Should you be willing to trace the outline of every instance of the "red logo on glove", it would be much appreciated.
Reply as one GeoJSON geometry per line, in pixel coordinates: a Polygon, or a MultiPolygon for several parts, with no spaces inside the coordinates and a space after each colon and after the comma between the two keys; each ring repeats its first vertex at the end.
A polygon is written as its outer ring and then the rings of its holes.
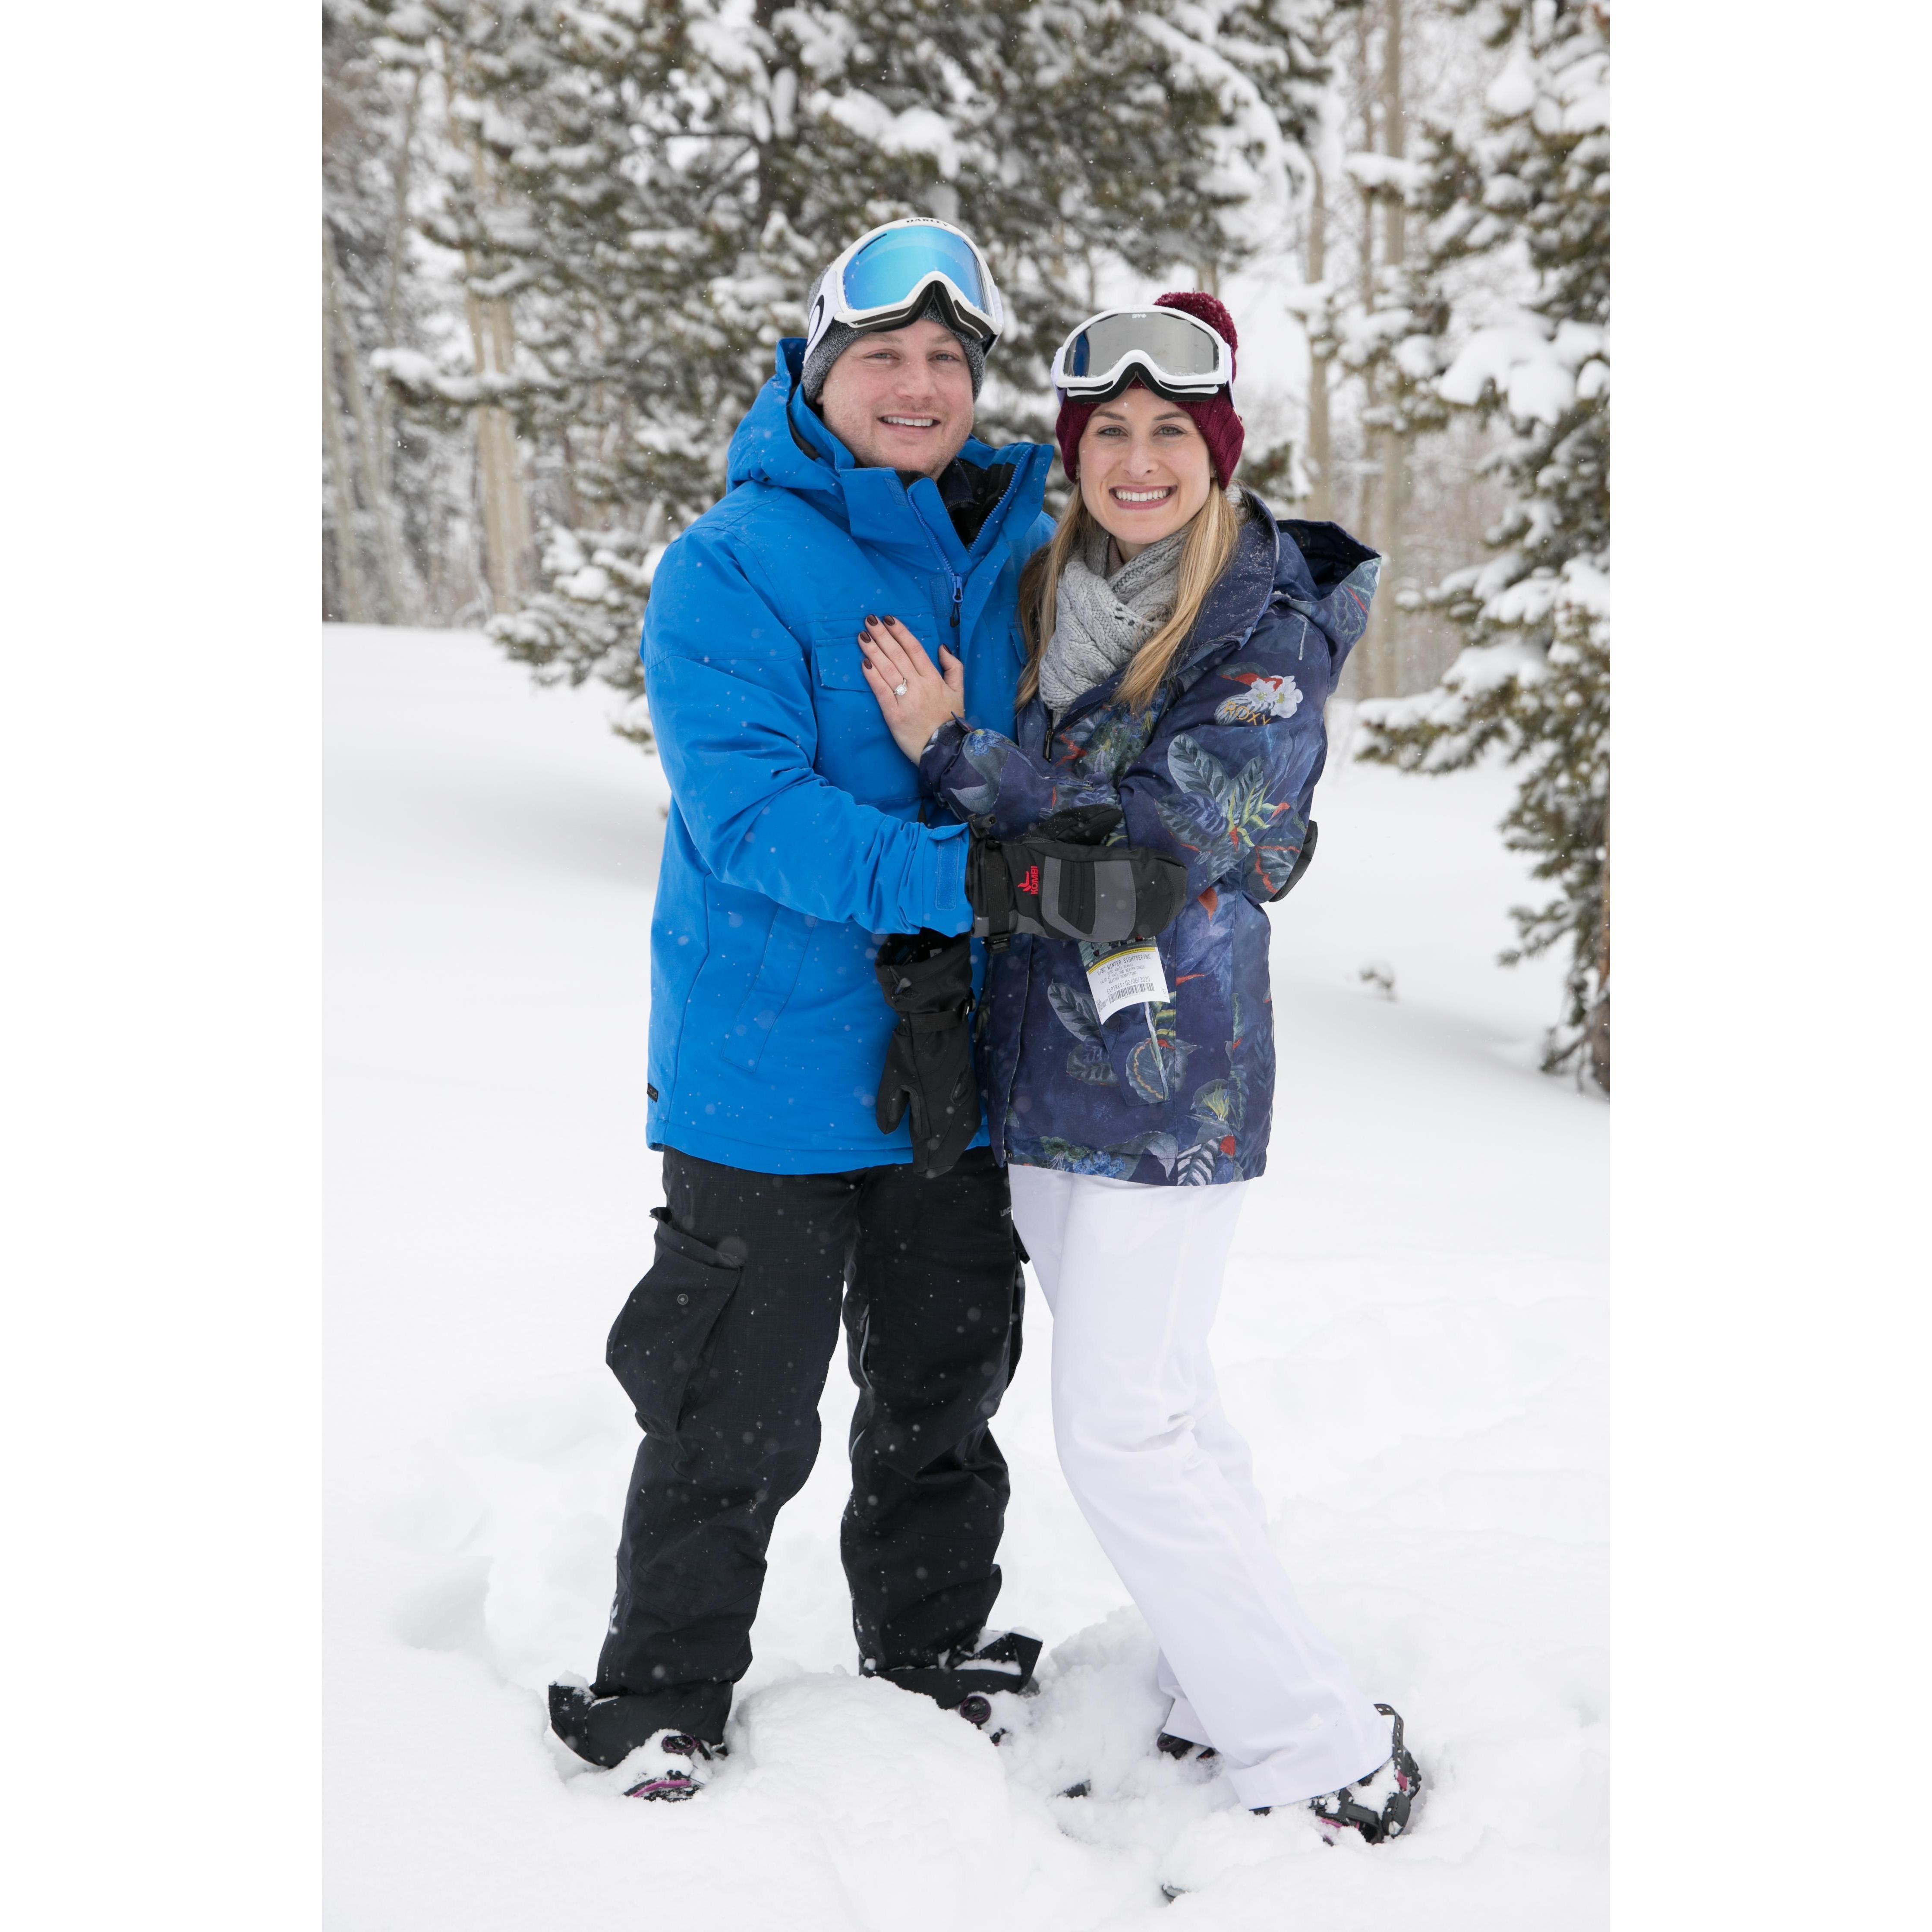
{"type": "Polygon", "coordinates": [[[1038,866],[1035,865],[1030,868],[1018,884],[1017,890],[1022,896],[1037,897],[1040,888],[1040,873],[1038,866]]]}

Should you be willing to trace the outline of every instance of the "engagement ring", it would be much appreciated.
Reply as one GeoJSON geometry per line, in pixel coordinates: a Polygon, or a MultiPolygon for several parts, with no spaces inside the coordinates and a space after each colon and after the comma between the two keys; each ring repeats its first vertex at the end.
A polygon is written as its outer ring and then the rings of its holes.
{"type": "Polygon", "coordinates": [[[907,694],[908,685],[903,680],[893,686],[893,694],[896,697],[902,698],[907,694]]]}

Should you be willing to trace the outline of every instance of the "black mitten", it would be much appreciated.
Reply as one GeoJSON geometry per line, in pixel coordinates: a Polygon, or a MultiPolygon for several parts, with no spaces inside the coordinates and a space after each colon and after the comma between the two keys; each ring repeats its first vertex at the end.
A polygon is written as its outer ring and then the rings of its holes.
{"type": "Polygon", "coordinates": [[[1033,830],[1034,836],[1048,840],[1085,846],[1104,845],[1109,835],[1124,821],[1124,814],[1118,806],[1096,804],[1063,808],[1038,822],[1033,830]]]}
{"type": "Polygon", "coordinates": [[[979,1130],[982,1113],[971,1042],[972,973],[970,940],[924,931],[916,934],[890,936],[880,944],[874,970],[888,1004],[902,1016],[890,1040],[876,1102],[875,1118],[882,1132],[892,1132],[910,1108],[914,1172],[930,1177],[948,1172],[979,1130]]]}
{"type": "Polygon", "coordinates": [[[966,890],[975,917],[972,933],[998,942],[1014,932],[1108,944],[1154,938],[1177,917],[1188,898],[1186,870],[1179,860],[1151,848],[1077,842],[1046,835],[1064,826],[1082,840],[1092,836],[1092,826],[1066,825],[1066,814],[1058,814],[1019,839],[1005,842],[975,837],[968,862],[966,890]]]}

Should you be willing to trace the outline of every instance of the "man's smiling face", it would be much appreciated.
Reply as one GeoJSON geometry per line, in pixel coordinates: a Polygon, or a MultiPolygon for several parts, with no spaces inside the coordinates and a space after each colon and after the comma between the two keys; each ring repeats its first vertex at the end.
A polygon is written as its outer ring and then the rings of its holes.
{"type": "Polygon", "coordinates": [[[941,324],[926,318],[895,331],[863,334],[842,355],[825,377],[819,404],[825,422],[862,465],[916,472],[936,477],[953,460],[971,431],[975,408],[970,368],[958,340],[941,324]]]}

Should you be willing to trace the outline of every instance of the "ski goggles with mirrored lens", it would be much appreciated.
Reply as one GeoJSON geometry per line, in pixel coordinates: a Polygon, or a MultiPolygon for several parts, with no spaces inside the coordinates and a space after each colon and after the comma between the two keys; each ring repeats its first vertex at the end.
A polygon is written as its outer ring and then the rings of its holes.
{"type": "Polygon", "coordinates": [[[1178,309],[1156,308],[1106,311],[1088,319],[1068,337],[1054,358],[1052,379],[1063,400],[1099,401],[1111,395],[1140,370],[1164,392],[1192,396],[1210,394],[1233,381],[1233,352],[1216,332],[1198,319],[1178,309]]]}
{"type": "Polygon", "coordinates": [[[937,219],[912,217],[873,230],[846,248],[826,273],[807,323],[806,350],[808,356],[834,320],[865,331],[893,328],[909,322],[935,291],[950,326],[967,330],[990,349],[1004,329],[1004,306],[985,256],[964,232],[937,219]]]}

